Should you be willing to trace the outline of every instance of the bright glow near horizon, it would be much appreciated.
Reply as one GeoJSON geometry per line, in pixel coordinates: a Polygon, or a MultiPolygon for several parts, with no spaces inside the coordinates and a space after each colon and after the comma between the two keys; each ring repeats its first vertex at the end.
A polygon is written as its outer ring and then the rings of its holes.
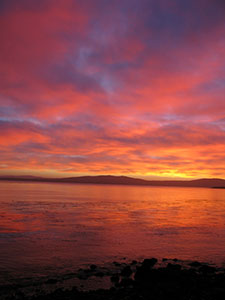
{"type": "Polygon", "coordinates": [[[155,0],[151,1],[139,0],[106,1],[102,0],[74,0],[10,1],[2,0],[0,6],[0,75],[0,175],[9,174],[25,174],[57,177],[106,174],[153,178],[178,178],[225,177],[225,9],[224,1],[203,1],[155,0]]]}

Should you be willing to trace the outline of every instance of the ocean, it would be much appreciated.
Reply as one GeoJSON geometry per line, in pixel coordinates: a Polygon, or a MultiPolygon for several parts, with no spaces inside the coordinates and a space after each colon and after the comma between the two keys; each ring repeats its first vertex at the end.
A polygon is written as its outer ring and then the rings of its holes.
{"type": "Polygon", "coordinates": [[[16,279],[29,278],[36,278],[71,272],[81,267],[91,264],[102,264],[114,261],[140,259],[148,257],[167,258],[178,258],[184,260],[195,260],[212,263],[225,267],[225,190],[205,188],[159,187],[110,185],[75,184],[59,183],[0,182],[0,283],[10,283],[16,279]]]}

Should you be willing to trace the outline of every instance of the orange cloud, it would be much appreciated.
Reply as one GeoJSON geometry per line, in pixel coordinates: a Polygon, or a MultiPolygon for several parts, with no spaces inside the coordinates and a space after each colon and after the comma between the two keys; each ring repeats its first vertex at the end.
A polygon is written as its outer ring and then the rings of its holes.
{"type": "Polygon", "coordinates": [[[43,0],[39,5],[25,1],[12,1],[5,4],[1,12],[0,54],[0,173],[17,171],[33,173],[39,171],[46,175],[50,171],[56,174],[126,174],[140,176],[225,177],[224,153],[225,149],[225,121],[224,117],[225,103],[224,19],[222,17],[223,7],[217,2],[205,1],[205,14],[195,0],[189,2],[184,10],[184,4],[175,0],[172,6],[168,1],[161,0],[156,3],[132,1],[116,1],[107,5],[104,1],[81,1],[43,0]]]}

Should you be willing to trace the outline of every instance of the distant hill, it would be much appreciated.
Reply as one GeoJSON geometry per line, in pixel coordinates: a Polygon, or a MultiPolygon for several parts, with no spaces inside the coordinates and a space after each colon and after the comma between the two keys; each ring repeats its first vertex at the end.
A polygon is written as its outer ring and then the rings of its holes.
{"type": "Polygon", "coordinates": [[[153,186],[163,186],[186,187],[198,187],[221,188],[225,188],[225,180],[223,179],[210,178],[193,180],[183,180],[185,181],[177,180],[148,180],[133,178],[125,176],[99,175],[101,176],[85,176],[79,177],[57,178],[49,178],[30,176],[0,176],[0,180],[17,181],[24,181],[47,182],[54,182],[69,183],[92,184],[104,184],[127,185],[132,185],[153,186]]]}

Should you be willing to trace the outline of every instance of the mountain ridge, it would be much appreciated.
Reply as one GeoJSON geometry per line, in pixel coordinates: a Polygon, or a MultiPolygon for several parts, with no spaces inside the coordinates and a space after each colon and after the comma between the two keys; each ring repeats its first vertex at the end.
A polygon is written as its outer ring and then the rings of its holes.
{"type": "Polygon", "coordinates": [[[8,176],[0,176],[0,180],[17,181],[47,182],[69,183],[92,184],[105,184],[130,185],[153,186],[158,186],[191,187],[198,187],[221,188],[225,188],[225,180],[218,178],[206,178],[186,180],[149,180],[124,176],[105,175],[89,176],[70,177],[60,178],[51,178],[41,177],[28,175],[18,176],[14,175],[8,176]]]}

